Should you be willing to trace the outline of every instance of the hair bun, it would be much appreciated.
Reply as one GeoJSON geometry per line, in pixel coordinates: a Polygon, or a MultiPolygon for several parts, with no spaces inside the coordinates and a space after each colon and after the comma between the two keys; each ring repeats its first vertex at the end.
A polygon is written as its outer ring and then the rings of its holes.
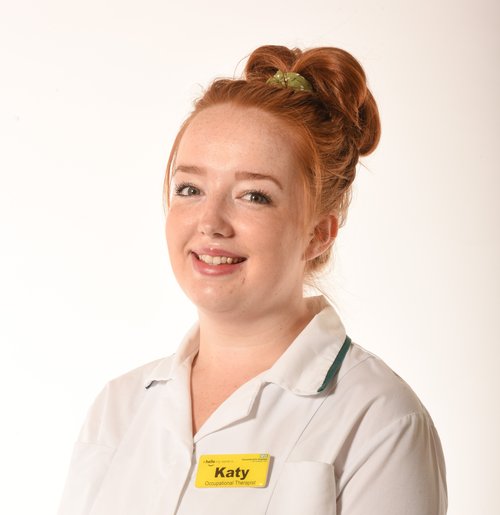
{"type": "Polygon", "coordinates": [[[275,74],[276,70],[297,72],[310,82],[316,95],[336,123],[341,123],[344,135],[356,148],[359,155],[367,155],[375,149],[380,139],[381,128],[377,105],[367,85],[366,76],[359,62],[349,53],[341,49],[332,47],[319,47],[304,51],[280,46],[267,45],[258,48],[249,57],[245,70],[245,78],[250,81],[265,81],[275,74]]]}
{"type": "Polygon", "coordinates": [[[258,48],[249,56],[244,73],[245,78],[250,81],[255,80],[264,82],[276,73],[277,70],[286,71],[292,71],[297,59],[303,52],[298,49],[292,49],[282,46],[266,45],[258,48]]]}

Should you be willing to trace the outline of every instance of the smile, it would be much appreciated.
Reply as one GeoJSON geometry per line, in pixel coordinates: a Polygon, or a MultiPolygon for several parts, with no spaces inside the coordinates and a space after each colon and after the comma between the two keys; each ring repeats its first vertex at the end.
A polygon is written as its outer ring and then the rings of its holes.
{"type": "Polygon", "coordinates": [[[218,256],[204,255],[199,255],[195,254],[197,258],[207,264],[217,266],[223,264],[236,264],[241,262],[245,260],[245,258],[239,257],[218,256]]]}

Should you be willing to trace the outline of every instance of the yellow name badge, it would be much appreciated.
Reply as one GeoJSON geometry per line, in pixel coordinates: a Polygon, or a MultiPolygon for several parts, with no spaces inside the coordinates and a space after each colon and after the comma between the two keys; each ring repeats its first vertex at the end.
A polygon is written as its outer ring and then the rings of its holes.
{"type": "Polygon", "coordinates": [[[220,454],[218,455],[204,455],[200,456],[195,483],[195,486],[199,488],[228,488],[251,487],[265,487],[267,483],[268,470],[270,459],[270,454],[220,454]]]}

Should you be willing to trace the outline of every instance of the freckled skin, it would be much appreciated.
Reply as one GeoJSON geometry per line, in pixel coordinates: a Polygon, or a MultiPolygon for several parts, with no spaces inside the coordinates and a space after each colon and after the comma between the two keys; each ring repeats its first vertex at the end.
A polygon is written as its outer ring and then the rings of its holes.
{"type": "Polygon", "coordinates": [[[202,313],[231,313],[233,320],[243,316],[245,321],[287,308],[291,299],[301,299],[305,261],[303,257],[308,243],[304,229],[299,218],[303,213],[299,206],[301,197],[298,165],[293,154],[288,128],[272,116],[259,110],[223,105],[219,105],[200,112],[189,125],[180,143],[175,166],[193,166],[204,170],[203,176],[178,171],[174,176],[172,191],[179,181],[187,181],[196,187],[197,194],[192,196],[173,196],[167,218],[166,230],[170,260],[179,284],[202,313]],[[191,249],[207,247],[217,245],[247,259],[234,274],[210,277],[194,272],[189,253],[191,249]],[[273,176],[282,185],[282,189],[269,180],[236,179],[235,172],[240,170],[264,173],[273,176]],[[251,202],[244,192],[263,189],[273,198],[270,204],[251,202]]]}

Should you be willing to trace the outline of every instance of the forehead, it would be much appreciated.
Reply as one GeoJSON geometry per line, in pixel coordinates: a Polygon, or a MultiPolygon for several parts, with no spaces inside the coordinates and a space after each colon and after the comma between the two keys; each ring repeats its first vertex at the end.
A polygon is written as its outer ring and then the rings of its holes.
{"type": "Polygon", "coordinates": [[[228,171],[240,169],[264,168],[269,172],[281,174],[298,173],[295,155],[293,134],[287,124],[270,114],[255,108],[246,108],[227,104],[223,104],[204,109],[193,117],[181,139],[177,153],[176,165],[202,166],[209,169],[228,171]]]}

